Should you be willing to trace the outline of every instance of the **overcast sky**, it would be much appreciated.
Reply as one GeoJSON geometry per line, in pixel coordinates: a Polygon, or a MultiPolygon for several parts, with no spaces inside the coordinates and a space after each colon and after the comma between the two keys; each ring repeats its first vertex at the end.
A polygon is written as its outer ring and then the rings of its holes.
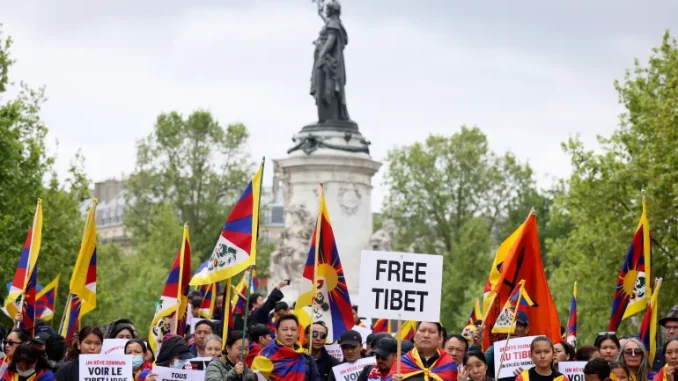
{"type": "MultiPolygon", "coordinates": [[[[343,0],[343,20],[350,38],[345,52],[348,73],[347,96],[349,112],[371,144],[373,158],[381,162],[390,148],[424,139],[429,133],[452,134],[463,124],[479,126],[488,136],[491,148],[498,152],[513,151],[520,159],[529,161],[544,186],[569,173],[569,163],[559,143],[579,133],[590,148],[595,148],[595,135],[609,135],[617,125],[617,115],[621,111],[613,85],[632,64],[635,56],[645,63],[652,47],[659,46],[664,29],[678,30],[678,0],[517,1],[401,0],[343,0]]],[[[88,176],[96,182],[132,172],[135,159],[135,141],[149,134],[159,112],[177,110],[186,114],[197,108],[207,108],[223,123],[243,121],[251,131],[250,149],[253,157],[284,158],[293,134],[316,117],[314,102],[308,93],[314,41],[322,24],[310,0],[127,0],[105,1],[77,0],[1,0],[0,21],[16,42],[11,52],[18,61],[10,76],[35,86],[46,85],[49,100],[41,113],[49,129],[50,148],[58,155],[57,169],[63,174],[76,150],[83,149],[88,176]]],[[[386,192],[379,175],[374,179],[373,205],[378,209],[386,192]]]]}

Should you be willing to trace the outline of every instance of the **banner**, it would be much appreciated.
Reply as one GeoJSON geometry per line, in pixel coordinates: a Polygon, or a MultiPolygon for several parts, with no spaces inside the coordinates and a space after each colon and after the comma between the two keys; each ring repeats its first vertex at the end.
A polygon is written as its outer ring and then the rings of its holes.
{"type": "Polygon", "coordinates": [[[79,360],[79,381],[134,381],[133,374],[132,360],[133,356],[129,355],[80,355],[79,360]]]}
{"type": "Polygon", "coordinates": [[[583,370],[587,362],[585,361],[568,361],[564,362],[558,362],[558,371],[563,374],[567,376],[570,381],[585,381],[585,378],[583,370]]]}
{"type": "Polygon", "coordinates": [[[205,381],[205,371],[199,370],[178,369],[163,367],[154,366],[151,373],[156,374],[155,381],[205,381]]]}
{"type": "Polygon", "coordinates": [[[376,365],[376,357],[367,357],[352,363],[343,363],[333,367],[332,369],[334,373],[335,379],[338,381],[356,381],[358,377],[362,371],[366,366],[372,365],[376,365]]]}
{"type": "Polygon", "coordinates": [[[537,336],[529,336],[531,337],[511,338],[509,341],[508,346],[506,346],[506,340],[496,341],[494,344],[495,379],[510,377],[514,377],[514,371],[521,367],[524,370],[534,367],[534,364],[530,356],[530,347],[531,343],[537,336]],[[499,368],[502,357],[504,358],[501,370],[499,368]]]}

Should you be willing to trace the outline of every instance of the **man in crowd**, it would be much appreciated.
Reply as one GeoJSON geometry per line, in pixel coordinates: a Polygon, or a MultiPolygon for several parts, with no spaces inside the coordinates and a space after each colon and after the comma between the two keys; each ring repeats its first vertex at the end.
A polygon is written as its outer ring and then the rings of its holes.
{"type": "MultiPolygon", "coordinates": [[[[280,281],[266,299],[259,293],[255,292],[250,295],[249,300],[250,308],[251,312],[248,319],[248,327],[254,324],[260,324],[267,325],[269,322],[269,316],[276,306],[276,304],[283,299],[284,294],[279,290],[288,284],[287,280],[280,281]]],[[[234,320],[235,330],[244,329],[244,317],[240,314],[235,314],[234,320]]]]}
{"type": "Polygon", "coordinates": [[[397,341],[388,335],[380,337],[375,340],[375,345],[373,351],[376,361],[376,366],[372,365],[365,367],[356,381],[385,381],[396,360],[397,348],[397,341]]]}
{"type": "Polygon", "coordinates": [[[415,348],[411,351],[403,355],[401,359],[402,365],[401,373],[398,373],[394,363],[389,374],[393,381],[401,381],[405,380],[414,381],[422,381],[431,379],[430,373],[437,375],[440,379],[447,380],[457,380],[457,368],[453,358],[446,352],[440,349],[440,345],[442,333],[442,327],[440,323],[428,322],[420,322],[417,326],[414,340],[415,344],[415,348]]]}
{"type": "Polygon", "coordinates": [[[214,328],[212,322],[208,320],[202,320],[197,322],[195,326],[194,340],[193,344],[189,346],[189,349],[192,354],[197,357],[207,357],[205,350],[207,337],[214,333],[214,328]]]}
{"type": "MultiPolygon", "coordinates": [[[[359,360],[362,356],[362,338],[359,332],[352,330],[348,330],[341,334],[338,344],[340,344],[342,352],[344,358],[342,363],[353,363],[359,360]]],[[[328,379],[330,381],[335,381],[334,372],[330,372],[328,379]]]]}
{"type": "Polygon", "coordinates": [[[252,362],[262,349],[268,345],[273,341],[270,329],[266,325],[260,324],[255,324],[250,327],[248,333],[249,333],[250,347],[248,356],[245,362],[248,367],[251,367],[252,362]]]}
{"type": "MultiPolygon", "coordinates": [[[[658,324],[664,328],[664,332],[666,340],[678,336],[678,306],[674,306],[669,312],[666,317],[663,318],[658,321],[658,324]]],[[[665,366],[666,362],[665,354],[661,348],[657,348],[655,359],[653,367],[654,371],[658,371],[665,366]]]]}
{"type": "Polygon", "coordinates": [[[352,307],[354,324],[356,326],[363,327],[367,327],[365,323],[360,319],[358,312],[358,307],[357,305],[353,305],[352,307]]]}
{"type": "Polygon", "coordinates": [[[325,347],[328,334],[328,329],[325,323],[321,321],[313,323],[312,329],[313,327],[312,333],[310,333],[310,327],[305,327],[305,335],[307,339],[311,336],[311,355],[316,364],[322,381],[327,381],[332,373],[332,368],[340,363],[340,361],[328,353],[325,347]]]}
{"type": "Polygon", "coordinates": [[[451,355],[459,369],[463,363],[463,359],[466,353],[468,348],[468,344],[466,340],[462,335],[458,334],[452,334],[446,337],[443,348],[447,353],[451,355]]]}

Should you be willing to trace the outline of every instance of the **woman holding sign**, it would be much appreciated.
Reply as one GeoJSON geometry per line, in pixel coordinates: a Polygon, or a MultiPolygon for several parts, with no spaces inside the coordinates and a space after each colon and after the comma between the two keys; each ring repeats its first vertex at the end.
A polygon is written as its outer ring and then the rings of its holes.
{"type": "Polygon", "coordinates": [[[46,358],[40,350],[33,346],[26,343],[22,343],[14,350],[11,361],[8,368],[2,376],[2,381],[55,381],[55,376],[49,369],[49,365],[46,358]]]}
{"type": "Polygon", "coordinates": [[[242,340],[243,335],[242,331],[233,331],[229,333],[226,341],[226,345],[220,357],[215,358],[209,362],[205,375],[205,381],[256,381],[256,375],[241,361],[241,357],[246,358],[248,354],[249,343],[248,339],[242,340]]]}
{"type": "Polygon", "coordinates": [[[56,377],[56,381],[79,381],[79,354],[99,354],[101,351],[104,335],[100,328],[93,326],[86,326],[79,331],[76,346],[75,355],[76,355],[75,359],[64,364],[57,370],[56,377]]]}
{"type": "Polygon", "coordinates": [[[133,356],[132,362],[133,372],[134,381],[143,381],[151,371],[152,367],[152,363],[145,361],[145,355],[148,350],[144,341],[140,339],[135,338],[130,340],[125,344],[124,350],[124,354],[133,356]]]}

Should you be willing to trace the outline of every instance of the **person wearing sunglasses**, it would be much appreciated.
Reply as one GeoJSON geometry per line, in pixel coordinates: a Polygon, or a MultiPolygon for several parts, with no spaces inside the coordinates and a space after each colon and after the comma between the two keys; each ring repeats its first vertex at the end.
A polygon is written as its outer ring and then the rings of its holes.
{"type": "Polygon", "coordinates": [[[622,349],[619,361],[627,366],[631,373],[633,381],[646,381],[650,380],[654,377],[655,373],[651,371],[648,359],[648,354],[642,342],[635,338],[628,338],[622,349]]]}
{"type": "Polygon", "coordinates": [[[325,347],[327,341],[328,329],[325,323],[320,321],[313,323],[312,335],[310,332],[310,326],[306,327],[305,332],[305,337],[309,338],[311,335],[311,355],[317,366],[320,376],[321,381],[327,381],[331,373],[333,367],[340,364],[339,360],[328,353],[325,347]]]}
{"type": "Polygon", "coordinates": [[[5,364],[5,368],[9,364],[16,349],[20,344],[30,341],[30,333],[23,329],[16,328],[11,330],[4,342],[4,350],[5,356],[2,360],[1,364],[5,364]]]}
{"type": "MultiPolygon", "coordinates": [[[[363,341],[360,333],[354,330],[349,330],[342,333],[338,342],[341,348],[343,356],[343,360],[342,363],[354,363],[362,358],[362,345],[363,341]]],[[[328,379],[330,381],[334,381],[336,380],[334,372],[330,372],[328,379]]]]}

